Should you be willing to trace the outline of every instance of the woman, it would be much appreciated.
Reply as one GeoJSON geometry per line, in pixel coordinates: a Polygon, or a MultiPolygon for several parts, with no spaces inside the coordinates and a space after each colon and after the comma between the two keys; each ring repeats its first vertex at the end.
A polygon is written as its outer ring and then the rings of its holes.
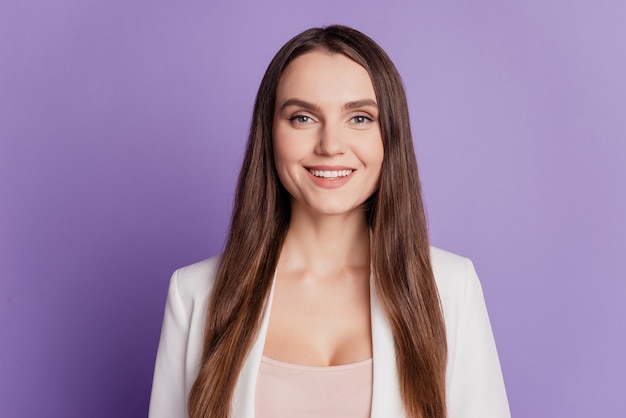
{"type": "Polygon", "coordinates": [[[156,364],[150,409],[150,417],[280,417],[307,416],[501,418],[510,416],[495,346],[478,279],[469,260],[429,246],[405,95],[398,72],[386,54],[373,40],[355,30],[340,25],[304,31],[284,45],[271,62],[258,90],[247,148],[238,183],[230,231],[223,255],[176,271],[171,281],[156,364]]]}

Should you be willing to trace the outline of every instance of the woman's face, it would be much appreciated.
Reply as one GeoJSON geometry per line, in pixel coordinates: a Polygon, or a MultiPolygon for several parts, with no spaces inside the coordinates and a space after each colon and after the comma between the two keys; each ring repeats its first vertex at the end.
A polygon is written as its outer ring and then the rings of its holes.
{"type": "Polygon", "coordinates": [[[314,50],[295,59],[287,66],[278,84],[273,126],[273,139],[275,163],[280,180],[292,197],[292,210],[304,209],[320,215],[336,215],[361,210],[364,202],[375,192],[379,180],[384,153],[378,116],[378,109],[374,89],[367,71],[361,66],[344,55],[323,50],[314,50]]]}

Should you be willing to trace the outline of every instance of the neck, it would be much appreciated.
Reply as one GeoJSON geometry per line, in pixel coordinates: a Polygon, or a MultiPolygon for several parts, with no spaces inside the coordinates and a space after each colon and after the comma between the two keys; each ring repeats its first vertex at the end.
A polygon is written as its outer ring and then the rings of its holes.
{"type": "Polygon", "coordinates": [[[279,264],[289,269],[301,269],[323,273],[355,268],[362,269],[369,269],[370,263],[370,233],[364,208],[346,214],[325,216],[313,214],[307,211],[292,207],[290,224],[281,253],[279,264]]]}

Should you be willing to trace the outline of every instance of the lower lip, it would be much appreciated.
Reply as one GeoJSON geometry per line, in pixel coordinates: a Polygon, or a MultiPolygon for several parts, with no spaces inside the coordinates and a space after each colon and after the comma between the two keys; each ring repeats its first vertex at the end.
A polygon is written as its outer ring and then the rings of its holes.
{"type": "Polygon", "coordinates": [[[333,178],[315,177],[307,168],[307,174],[317,186],[324,188],[331,189],[338,188],[346,184],[352,177],[355,171],[353,170],[348,176],[333,178]]]}

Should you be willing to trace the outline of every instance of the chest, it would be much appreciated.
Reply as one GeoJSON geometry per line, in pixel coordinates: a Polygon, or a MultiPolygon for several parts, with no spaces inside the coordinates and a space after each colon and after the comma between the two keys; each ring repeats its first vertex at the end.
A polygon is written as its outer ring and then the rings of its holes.
{"type": "Polygon", "coordinates": [[[274,297],[269,317],[268,331],[263,352],[267,357],[291,363],[309,366],[329,366],[347,364],[371,358],[371,329],[369,287],[368,280],[354,280],[339,282],[315,283],[299,280],[277,280],[274,291],[274,297]]]}

